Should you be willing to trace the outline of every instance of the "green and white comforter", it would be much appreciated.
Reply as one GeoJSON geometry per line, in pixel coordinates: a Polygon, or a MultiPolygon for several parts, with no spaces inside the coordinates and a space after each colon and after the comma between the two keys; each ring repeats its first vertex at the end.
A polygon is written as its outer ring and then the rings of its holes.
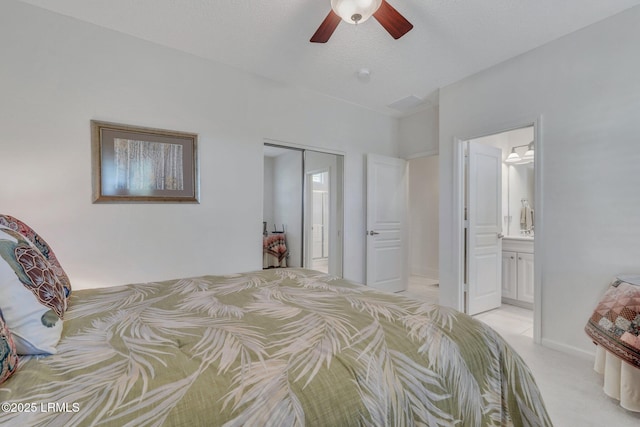
{"type": "Polygon", "coordinates": [[[453,310],[378,291],[324,274],[300,269],[276,269],[228,276],[210,276],[74,292],[65,319],[63,337],[54,356],[21,359],[18,372],[0,387],[0,424],[63,426],[77,425],[262,426],[551,426],[534,378],[519,356],[489,327],[453,310]]]}

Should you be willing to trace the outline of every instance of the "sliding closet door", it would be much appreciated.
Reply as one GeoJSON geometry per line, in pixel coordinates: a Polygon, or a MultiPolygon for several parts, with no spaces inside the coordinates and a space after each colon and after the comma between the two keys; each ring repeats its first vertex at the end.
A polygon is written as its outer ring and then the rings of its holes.
{"type": "Polygon", "coordinates": [[[341,277],[343,269],[343,156],[334,154],[269,144],[265,144],[264,153],[264,206],[263,219],[269,232],[284,230],[289,254],[287,265],[291,267],[303,267],[325,272],[341,277]]]}
{"type": "Polygon", "coordinates": [[[265,210],[262,221],[266,222],[267,232],[272,233],[276,231],[285,233],[286,243],[289,254],[286,265],[290,267],[303,267],[303,154],[303,150],[280,147],[265,146],[265,161],[264,202],[265,210]]]}
{"type": "Polygon", "coordinates": [[[308,150],[305,153],[305,234],[305,267],[342,277],[342,224],[343,220],[342,193],[342,182],[343,156],[308,150]]]}

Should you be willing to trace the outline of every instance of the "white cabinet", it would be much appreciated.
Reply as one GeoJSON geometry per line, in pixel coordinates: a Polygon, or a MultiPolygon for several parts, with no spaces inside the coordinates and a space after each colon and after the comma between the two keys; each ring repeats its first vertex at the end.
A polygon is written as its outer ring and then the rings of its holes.
{"type": "Polygon", "coordinates": [[[517,299],[517,253],[510,251],[502,251],[502,298],[514,299],[517,299]]]}
{"type": "Polygon", "coordinates": [[[517,252],[518,259],[517,262],[517,289],[518,291],[517,300],[533,304],[534,298],[534,253],[525,253],[517,252]]]}
{"type": "Polygon", "coordinates": [[[502,263],[502,296],[503,302],[531,308],[534,300],[534,264],[533,243],[533,239],[515,239],[505,238],[503,242],[502,263]]]}

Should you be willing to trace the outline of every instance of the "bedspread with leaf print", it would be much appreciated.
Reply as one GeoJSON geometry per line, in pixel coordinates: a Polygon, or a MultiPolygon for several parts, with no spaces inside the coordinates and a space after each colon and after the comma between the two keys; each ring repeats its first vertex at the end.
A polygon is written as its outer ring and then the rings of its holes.
{"type": "Polygon", "coordinates": [[[454,310],[382,292],[327,275],[303,269],[276,269],[228,276],[213,276],[77,291],[72,294],[57,355],[22,359],[17,372],[0,387],[1,425],[200,426],[492,426],[551,426],[534,378],[519,356],[490,327],[454,310]]]}

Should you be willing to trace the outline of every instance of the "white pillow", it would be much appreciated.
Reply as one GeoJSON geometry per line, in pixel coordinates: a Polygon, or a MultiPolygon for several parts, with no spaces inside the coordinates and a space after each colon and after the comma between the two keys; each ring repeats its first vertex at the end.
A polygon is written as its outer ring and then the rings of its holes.
{"type": "Polygon", "coordinates": [[[6,324],[10,329],[19,355],[56,353],[56,347],[61,335],[66,302],[64,287],[54,272],[52,266],[36,247],[26,238],[14,230],[0,226],[0,305],[6,324]]]}

